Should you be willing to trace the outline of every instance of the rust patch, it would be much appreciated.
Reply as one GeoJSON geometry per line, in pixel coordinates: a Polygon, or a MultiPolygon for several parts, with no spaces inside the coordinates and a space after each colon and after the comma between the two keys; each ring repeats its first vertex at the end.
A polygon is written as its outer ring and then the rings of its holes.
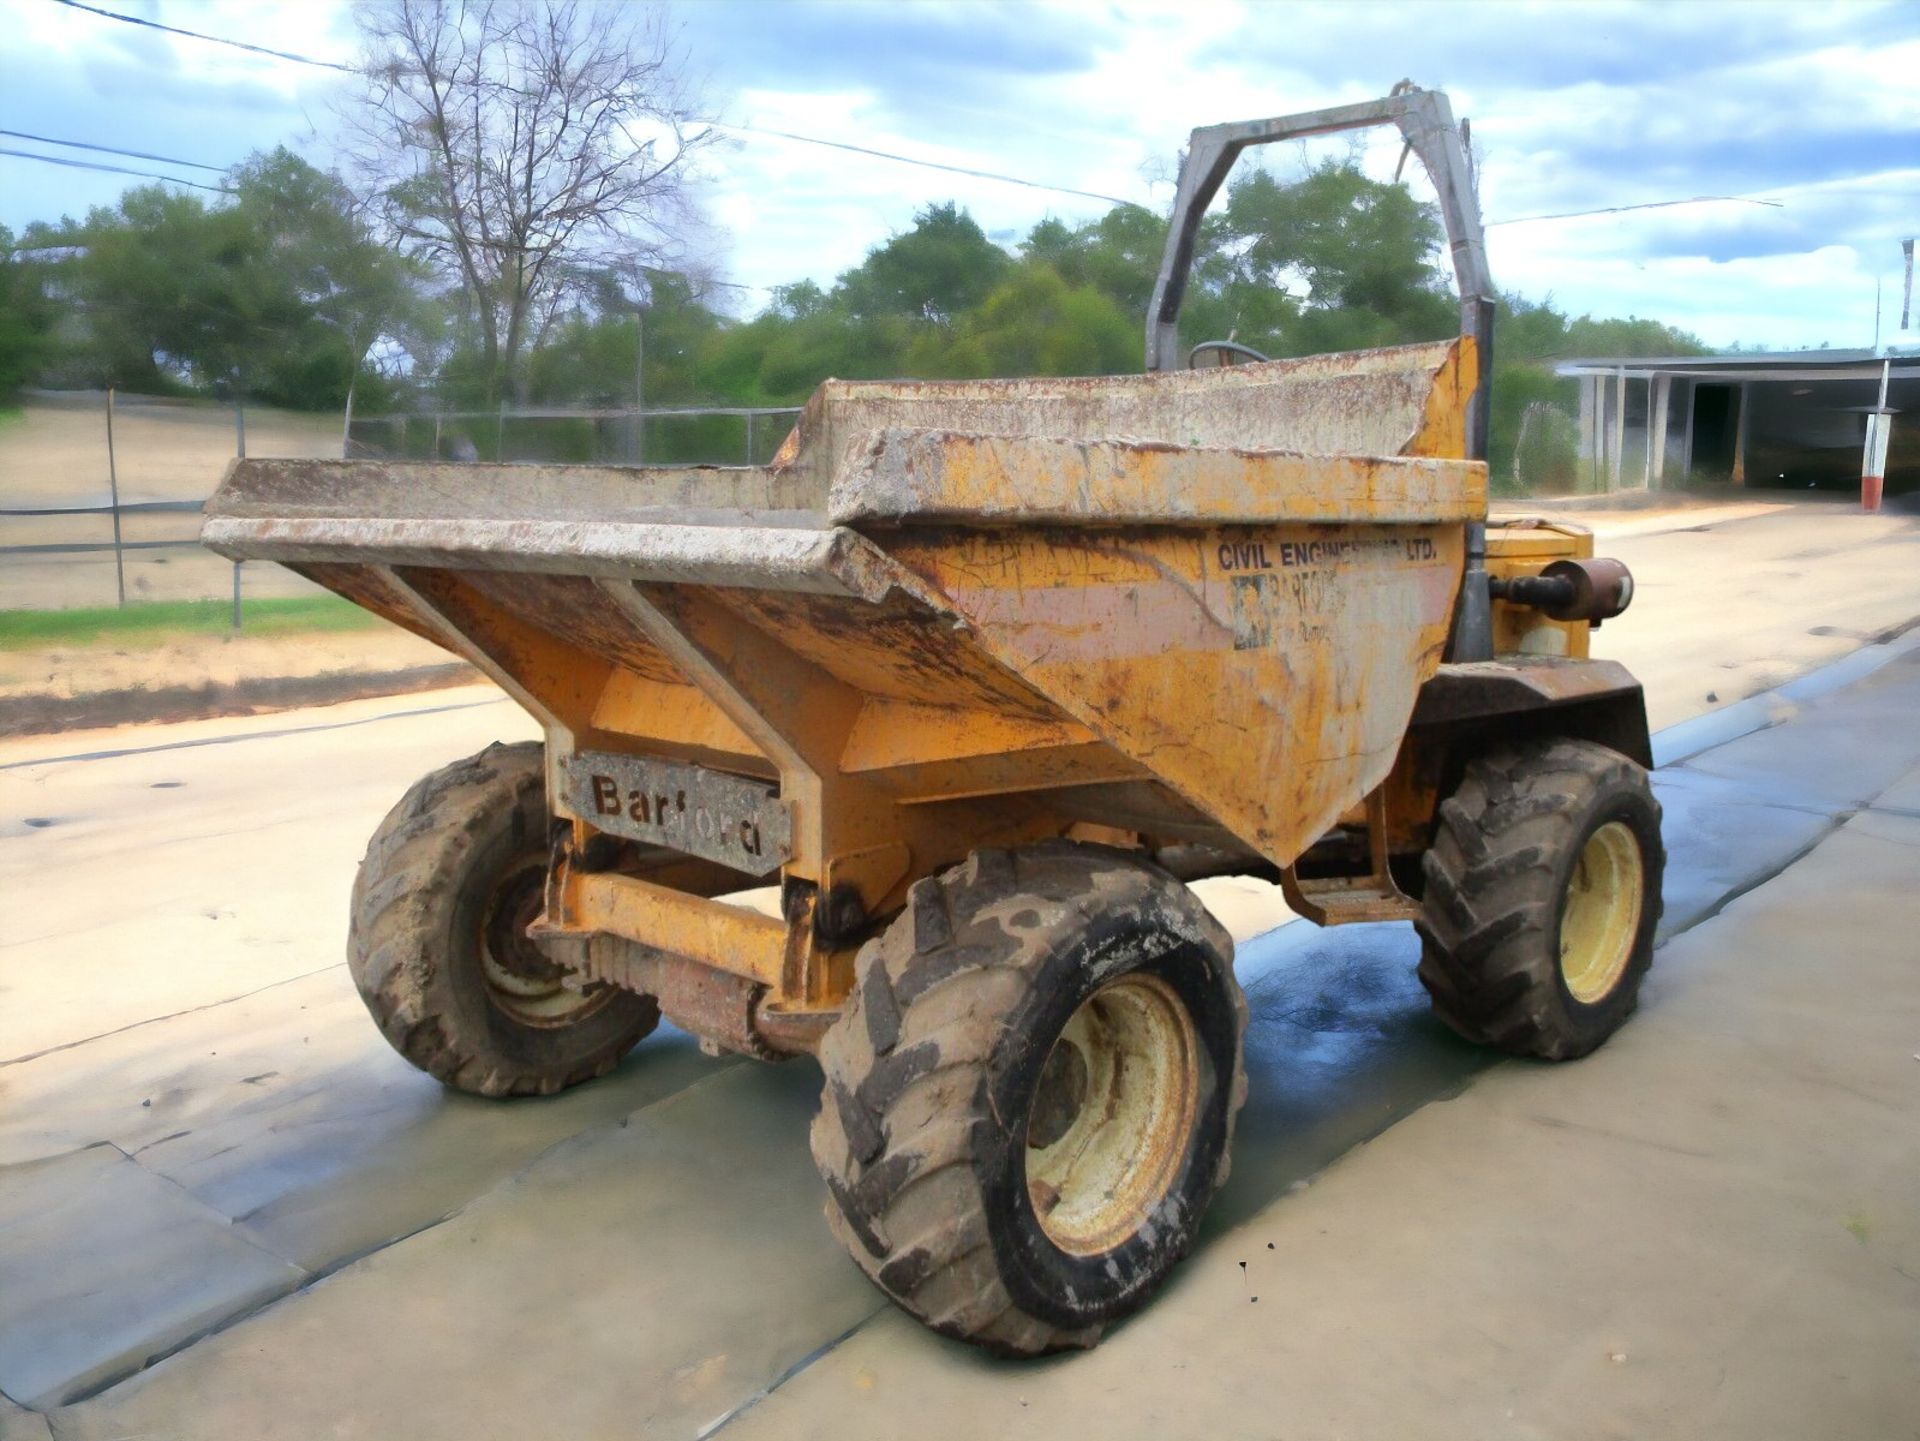
{"type": "Polygon", "coordinates": [[[824,477],[839,471],[848,450],[876,430],[929,428],[1040,439],[1086,440],[1114,436],[1186,446],[1300,449],[1327,454],[1391,456],[1405,454],[1430,423],[1429,400],[1438,374],[1457,359],[1457,342],[1445,341],[1277,361],[1222,369],[1094,377],[1057,377],[970,381],[826,381],[811,399],[784,453],[789,464],[809,456],[824,477]]]}
{"type": "Polygon", "coordinates": [[[999,666],[946,618],[897,591],[878,604],[828,597],[715,589],[705,593],[806,660],[862,694],[933,705],[997,710],[1035,719],[1054,719],[1060,712],[1039,693],[999,666]]]}
{"type": "Polygon", "coordinates": [[[287,568],[400,627],[437,645],[443,645],[442,638],[430,623],[419,618],[407,598],[376,569],[360,565],[312,562],[291,565],[287,568]]]}
{"type": "Polygon", "coordinates": [[[463,573],[467,583],[498,606],[529,625],[548,632],[644,678],[663,683],[687,684],[686,678],[661,651],[608,603],[595,581],[583,576],[526,574],[477,570],[463,573]]]}

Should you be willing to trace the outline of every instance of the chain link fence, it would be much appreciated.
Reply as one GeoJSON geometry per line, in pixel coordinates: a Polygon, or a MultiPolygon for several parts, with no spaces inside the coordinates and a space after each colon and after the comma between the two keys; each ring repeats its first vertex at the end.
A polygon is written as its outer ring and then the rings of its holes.
{"type": "Polygon", "coordinates": [[[240,454],[311,457],[340,455],[341,418],[199,401],[84,391],[27,393],[19,412],[0,426],[0,609],[72,609],[168,601],[312,594],[317,588],[277,566],[236,567],[198,545],[200,509],[232,458],[240,454]]]}
{"type": "Polygon", "coordinates": [[[800,408],[505,409],[491,412],[438,411],[363,417],[303,414],[250,406],[95,392],[29,392],[19,413],[0,424],[0,610],[45,610],[232,598],[235,626],[242,623],[246,599],[314,594],[319,589],[278,565],[234,565],[200,547],[197,539],[202,506],[235,456],[420,460],[627,464],[765,464],[784,440],[800,408]]]}

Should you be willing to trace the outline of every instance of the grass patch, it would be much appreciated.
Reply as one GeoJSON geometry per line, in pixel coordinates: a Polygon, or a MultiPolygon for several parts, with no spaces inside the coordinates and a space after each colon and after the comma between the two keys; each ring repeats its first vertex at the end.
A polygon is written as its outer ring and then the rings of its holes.
{"type": "MultiPolygon", "coordinates": [[[[125,643],[157,644],[187,634],[232,633],[232,606],[229,600],[194,600],[135,604],[124,608],[108,607],[59,610],[0,610],[0,649],[18,650],[58,644],[125,643]]],[[[241,634],[250,635],[348,631],[383,625],[378,617],[335,595],[263,599],[243,601],[241,634]]]]}

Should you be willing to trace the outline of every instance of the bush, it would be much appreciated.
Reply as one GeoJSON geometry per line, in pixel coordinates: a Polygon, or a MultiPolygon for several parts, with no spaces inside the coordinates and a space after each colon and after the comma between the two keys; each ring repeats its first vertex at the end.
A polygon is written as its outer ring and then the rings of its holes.
{"type": "Polygon", "coordinates": [[[1577,420],[1550,402],[1537,401],[1529,405],[1522,416],[1513,459],[1511,493],[1523,495],[1559,495],[1573,493],[1577,486],[1579,430],[1577,420]]]}

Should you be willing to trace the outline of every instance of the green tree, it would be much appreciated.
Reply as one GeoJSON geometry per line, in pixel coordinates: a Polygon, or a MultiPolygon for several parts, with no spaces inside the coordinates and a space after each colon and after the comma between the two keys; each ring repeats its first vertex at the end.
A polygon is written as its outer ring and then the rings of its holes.
{"type": "Polygon", "coordinates": [[[1138,368],[1141,345],[1138,327],[1109,296],[1089,284],[1072,286],[1050,265],[1030,262],[1020,265],[974,311],[963,317],[952,340],[943,344],[928,335],[909,355],[908,370],[914,375],[954,377],[1111,374],[1138,368]]]}
{"type": "Polygon", "coordinates": [[[233,197],[216,203],[159,185],[132,187],[115,206],[94,208],[82,224],[46,233],[76,252],[60,269],[83,320],[73,368],[95,383],[151,392],[234,384],[245,394],[298,409],[341,407],[377,338],[398,326],[413,301],[414,283],[404,263],[369,237],[348,191],[338,180],[281,148],[243,163],[231,175],[233,197]]]}
{"type": "Polygon", "coordinates": [[[207,384],[230,375],[254,331],[257,319],[244,308],[234,282],[248,250],[247,237],[230,212],[211,208],[198,196],[153,185],[129,188],[114,207],[96,207],[70,235],[79,252],[65,275],[83,315],[86,336],[81,365],[97,383],[152,393],[207,384]]]}
{"type": "Polygon", "coordinates": [[[1657,321],[1636,317],[1605,319],[1584,316],[1567,324],[1567,343],[1573,355],[1650,358],[1707,354],[1710,349],[1695,335],[1657,321]]]}
{"type": "Polygon", "coordinates": [[[800,401],[828,376],[855,379],[976,373],[978,363],[958,338],[964,319],[978,309],[1015,264],[956,203],[945,203],[921,209],[912,228],[877,245],[858,266],[842,274],[830,292],[806,281],[777,290],[769,307],[754,320],[713,337],[702,355],[704,385],[740,403],[780,404],[800,401]]]}
{"type": "Polygon", "coordinates": [[[862,265],[840,277],[835,296],[857,318],[906,317],[945,327],[983,301],[1012,264],[1010,257],[991,242],[970,215],[951,202],[927,207],[917,214],[914,226],[871,251],[862,265]]]}
{"type": "Polygon", "coordinates": [[[42,265],[17,253],[12,232],[0,225],[0,405],[12,401],[22,387],[33,382],[54,352],[55,309],[46,292],[42,265]]]}
{"type": "MultiPolygon", "coordinates": [[[[1241,341],[1274,355],[1300,355],[1441,338],[1457,330],[1458,311],[1449,276],[1441,266],[1443,230],[1433,208],[1414,199],[1403,186],[1369,179],[1352,160],[1325,160],[1296,181],[1284,182],[1261,170],[1250,170],[1230,184],[1227,204],[1205,224],[1194,272],[1204,291],[1226,308],[1241,341]]],[[[1218,321],[1203,301],[1193,318],[1218,321]]],[[[1182,327],[1196,339],[1221,337],[1182,327]]]]}
{"type": "Polygon", "coordinates": [[[1697,336],[1653,320],[1569,318],[1548,297],[1537,302],[1509,293],[1498,300],[1494,333],[1495,368],[1491,388],[1489,457],[1494,483],[1503,489],[1547,493],[1571,483],[1575,467],[1574,443],[1577,439],[1577,382],[1553,374],[1555,364],[1576,357],[1643,357],[1705,354],[1709,349],[1697,336]],[[1528,411],[1551,406],[1558,420],[1537,413],[1531,425],[1524,421],[1528,411]],[[1524,426],[1528,455],[1519,455],[1524,426]]]}
{"type": "Polygon", "coordinates": [[[1090,285],[1143,325],[1165,243],[1167,220],[1140,206],[1119,206],[1097,219],[1073,228],[1051,217],[1036,225],[1021,250],[1027,259],[1049,265],[1071,286],[1090,285]]]}
{"type": "Polygon", "coordinates": [[[367,353],[380,337],[405,326],[416,303],[418,271],[374,238],[362,208],[338,176],[320,170],[283,148],[250,158],[232,173],[235,217],[244,229],[249,244],[232,285],[255,325],[242,361],[252,393],[280,404],[304,408],[332,408],[345,404],[349,392],[362,380],[367,353]]]}
{"type": "Polygon", "coordinates": [[[699,398],[703,362],[723,321],[706,303],[696,281],[670,272],[646,271],[644,301],[634,300],[612,275],[603,278],[590,299],[556,320],[528,363],[529,397],[538,403],[628,406],[635,404],[636,364],[644,354],[643,398],[649,406],[690,403],[699,398]]]}
{"type": "MultiPolygon", "coordinates": [[[[622,409],[635,405],[636,366],[645,358],[642,397],[649,408],[737,403],[738,397],[725,386],[712,384],[709,365],[726,321],[707,305],[697,282],[669,272],[647,271],[644,313],[614,276],[605,276],[592,291],[593,301],[556,320],[527,363],[528,395],[537,403],[558,406],[589,406],[622,409]]],[[[655,417],[647,423],[642,452],[649,461],[710,460],[719,455],[741,455],[744,428],[736,417],[655,417]]],[[[584,458],[625,450],[634,442],[630,431],[597,437],[576,425],[582,450],[574,457],[555,450],[555,458],[584,458]]],[[[541,422],[541,429],[556,430],[562,422],[541,422]]]]}

